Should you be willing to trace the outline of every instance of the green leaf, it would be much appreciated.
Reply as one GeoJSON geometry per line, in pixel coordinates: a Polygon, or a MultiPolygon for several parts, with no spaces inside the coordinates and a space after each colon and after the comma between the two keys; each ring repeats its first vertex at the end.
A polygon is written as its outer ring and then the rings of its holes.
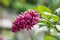
{"type": "Polygon", "coordinates": [[[41,19],[40,18],[39,23],[42,23],[47,24],[47,21],[45,19],[41,19]]]}
{"type": "Polygon", "coordinates": [[[45,35],[44,40],[58,40],[54,37],[49,35],[45,35]]]}
{"type": "Polygon", "coordinates": [[[50,19],[52,15],[52,14],[47,12],[43,12],[43,14],[41,14],[42,17],[46,19],[50,19]]]}
{"type": "Polygon", "coordinates": [[[35,8],[34,9],[41,14],[44,12],[52,13],[50,12],[52,11],[48,8],[44,6],[38,6],[35,8]]]}
{"type": "Polygon", "coordinates": [[[40,18],[39,23],[43,23],[39,25],[45,24],[42,26],[47,25],[45,26],[49,28],[53,27],[53,25],[49,20],[41,19],[40,18]]]}
{"type": "Polygon", "coordinates": [[[52,20],[55,22],[59,20],[59,17],[56,15],[52,15],[52,20]]]}

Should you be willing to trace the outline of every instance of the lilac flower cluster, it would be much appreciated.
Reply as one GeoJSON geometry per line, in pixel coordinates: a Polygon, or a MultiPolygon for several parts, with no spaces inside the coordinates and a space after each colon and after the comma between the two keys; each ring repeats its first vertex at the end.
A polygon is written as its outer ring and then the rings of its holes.
{"type": "Polygon", "coordinates": [[[29,10],[23,13],[20,14],[22,15],[19,15],[13,23],[12,28],[12,32],[16,32],[19,31],[23,29],[28,29],[26,30],[32,29],[33,25],[34,25],[38,22],[39,18],[39,14],[34,10],[29,10]]]}

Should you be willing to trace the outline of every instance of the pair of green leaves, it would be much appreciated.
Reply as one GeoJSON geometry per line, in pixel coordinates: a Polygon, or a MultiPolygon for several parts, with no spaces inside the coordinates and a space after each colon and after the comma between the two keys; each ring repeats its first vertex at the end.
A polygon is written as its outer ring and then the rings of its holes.
{"type": "Polygon", "coordinates": [[[53,27],[53,24],[50,22],[57,22],[59,19],[60,18],[56,15],[52,14],[52,11],[48,8],[44,6],[39,6],[33,9],[36,10],[40,15],[43,19],[39,20],[39,23],[43,23],[47,25],[49,26],[47,27],[53,27]],[[43,20],[44,19],[46,20],[43,20]]]}
{"type": "Polygon", "coordinates": [[[44,6],[39,6],[35,8],[34,8],[41,16],[42,17],[49,20],[52,19],[52,21],[56,22],[57,20],[58,22],[59,17],[56,15],[52,14],[52,11],[48,8],[44,6]]]}

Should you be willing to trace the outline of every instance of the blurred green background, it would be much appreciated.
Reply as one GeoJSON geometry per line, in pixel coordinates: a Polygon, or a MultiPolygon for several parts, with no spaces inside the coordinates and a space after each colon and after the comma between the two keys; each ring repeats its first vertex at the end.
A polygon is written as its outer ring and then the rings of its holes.
{"type": "MultiPolygon", "coordinates": [[[[23,12],[29,9],[35,8],[36,6],[40,5],[41,6],[45,6],[51,9],[53,13],[57,10],[56,9],[59,9],[58,12],[59,10],[59,14],[55,13],[57,15],[60,17],[60,11],[59,7],[60,9],[60,0],[0,0],[0,36],[4,36],[2,37],[5,38],[7,40],[13,40],[14,36],[14,35],[11,31],[11,29],[12,23],[18,15],[19,14],[21,13],[19,12],[23,12]]],[[[49,37],[51,36],[46,36],[46,39],[45,40],[47,39],[47,37],[51,38],[49,37]]],[[[60,25],[60,20],[59,23],[60,25]]],[[[55,32],[56,32],[56,31],[55,30],[55,32]]]]}

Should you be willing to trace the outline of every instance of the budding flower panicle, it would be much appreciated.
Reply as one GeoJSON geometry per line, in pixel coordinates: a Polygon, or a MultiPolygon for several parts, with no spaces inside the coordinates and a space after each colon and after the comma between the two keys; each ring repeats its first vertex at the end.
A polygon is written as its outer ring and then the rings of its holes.
{"type": "Polygon", "coordinates": [[[27,11],[18,16],[14,22],[13,23],[12,28],[12,32],[16,32],[24,29],[28,29],[26,30],[32,29],[33,25],[34,25],[38,22],[39,18],[39,14],[34,10],[31,10],[27,11]]]}

